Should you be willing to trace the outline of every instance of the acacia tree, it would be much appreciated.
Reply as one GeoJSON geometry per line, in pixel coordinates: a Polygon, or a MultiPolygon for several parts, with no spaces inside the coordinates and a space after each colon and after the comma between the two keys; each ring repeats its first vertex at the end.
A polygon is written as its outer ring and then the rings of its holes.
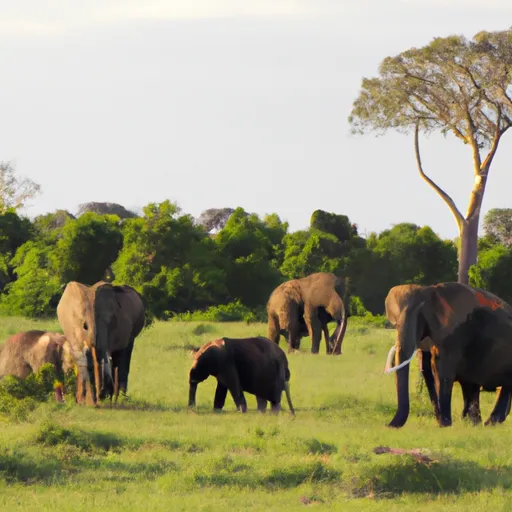
{"type": "Polygon", "coordinates": [[[372,130],[381,135],[390,128],[407,133],[413,131],[416,160],[419,174],[442,198],[454,216],[459,230],[460,238],[458,278],[459,282],[468,283],[468,268],[477,261],[478,226],[482,202],[490,168],[502,137],[512,123],[512,30],[477,33],[471,41],[462,36],[451,36],[444,38],[434,38],[430,44],[420,49],[412,48],[394,57],[386,57],[379,67],[379,78],[363,78],[360,94],[354,102],[349,121],[355,134],[372,130]],[[472,153],[474,182],[466,214],[462,214],[451,197],[424,172],[421,162],[419,144],[419,132],[429,133],[437,130],[445,135],[450,132],[467,145],[472,153]]]}
{"type": "Polygon", "coordinates": [[[13,165],[9,162],[0,162],[0,212],[3,213],[10,209],[17,210],[26,206],[27,202],[35,197],[41,190],[41,186],[28,178],[21,177],[17,177],[13,165]]]}

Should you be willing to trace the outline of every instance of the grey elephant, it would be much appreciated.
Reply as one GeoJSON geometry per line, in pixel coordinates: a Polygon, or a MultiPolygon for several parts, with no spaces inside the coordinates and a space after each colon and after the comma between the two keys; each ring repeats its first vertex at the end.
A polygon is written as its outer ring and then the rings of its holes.
{"type": "Polygon", "coordinates": [[[300,338],[310,335],[312,342],[311,352],[316,355],[319,351],[321,338],[324,332],[326,347],[326,354],[342,354],[342,344],[347,325],[347,314],[344,301],[347,295],[346,281],[331,273],[319,272],[310,275],[304,278],[291,280],[281,284],[272,292],[267,303],[268,327],[268,338],[278,344],[281,334],[287,338],[289,352],[300,347],[300,338]],[[333,335],[329,338],[328,323],[332,321],[336,321],[337,325],[333,335]]]}
{"type": "Polygon", "coordinates": [[[73,281],[67,284],[57,308],[57,316],[63,331],[69,342],[72,356],[78,368],[77,387],[77,402],[81,403],[89,396],[88,402],[93,404],[97,402],[97,398],[103,399],[114,394],[114,384],[113,374],[118,376],[118,388],[115,392],[120,391],[125,395],[128,388],[128,378],[132,353],[135,339],[144,327],[145,317],[145,308],[141,297],[135,289],[126,285],[118,286],[102,281],[90,286],[73,281]]]}
{"type": "Polygon", "coordinates": [[[217,379],[217,386],[214,399],[214,410],[222,410],[229,390],[237,408],[246,413],[247,407],[244,391],[255,395],[257,399],[258,411],[265,412],[267,405],[267,401],[271,401],[271,410],[276,413],[280,411],[281,395],[285,391],[291,414],[294,415],[289,386],[290,374],[287,357],[283,350],[277,345],[265,337],[242,338],[228,338],[224,337],[205,344],[194,354],[194,359],[189,374],[189,407],[195,407],[197,386],[211,375],[217,379]]]}
{"type": "Polygon", "coordinates": [[[31,330],[14,334],[8,337],[2,347],[0,354],[0,378],[11,375],[24,379],[29,375],[36,372],[45,364],[50,363],[54,365],[57,375],[61,377],[74,367],[69,344],[63,334],[55,332],[48,332],[41,330],[31,330]]]}
{"type": "MultiPolygon", "coordinates": [[[[386,317],[397,329],[397,344],[390,349],[386,363],[386,372],[397,371],[398,411],[389,426],[400,427],[404,425],[409,414],[408,379],[409,363],[418,348],[420,357],[422,374],[426,384],[436,417],[441,426],[449,421],[443,417],[437,390],[441,384],[438,369],[439,347],[444,347],[445,340],[460,330],[467,318],[476,308],[482,307],[498,308],[512,315],[512,307],[500,298],[485,290],[457,283],[441,283],[437,285],[425,286],[411,284],[392,287],[385,300],[386,317]]],[[[481,385],[467,377],[462,368],[454,368],[454,381],[458,381],[462,389],[464,404],[462,416],[467,417],[475,424],[481,422],[480,404],[479,400],[481,385]]],[[[510,411],[512,388],[504,385],[499,391],[496,404],[486,424],[502,423],[510,411]]],[[[467,360],[479,359],[471,350],[466,355],[467,360]]],[[[495,391],[496,385],[482,388],[487,391],[495,391]]],[[[459,336],[457,343],[463,344],[464,340],[459,336]]]]}

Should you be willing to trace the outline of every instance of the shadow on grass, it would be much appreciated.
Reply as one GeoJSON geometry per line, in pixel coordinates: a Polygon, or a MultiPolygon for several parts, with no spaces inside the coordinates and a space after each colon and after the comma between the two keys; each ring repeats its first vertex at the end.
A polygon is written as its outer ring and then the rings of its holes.
{"type": "MultiPolygon", "coordinates": [[[[51,421],[46,421],[40,427],[35,439],[35,443],[45,446],[50,446],[54,447],[63,444],[73,446],[86,452],[105,451],[117,451],[127,443],[126,439],[113,433],[98,432],[92,431],[85,431],[75,427],[68,429],[61,426],[51,421]]],[[[135,442],[131,440],[130,443],[132,446],[135,442]]]]}
{"type": "Polygon", "coordinates": [[[353,486],[350,491],[352,495],[360,497],[371,495],[382,498],[391,498],[403,494],[454,494],[503,488],[507,489],[512,487],[512,466],[503,466],[496,468],[487,468],[474,462],[453,460],[444,460],[429,466],[406,459],[397,461],[385,466],[375,465],[362,469],[360,475],[352,479],[353,486]]]}
{"type": "Polygon", "coordinates": [[[6,452],[0,454],[0,478],[10,484],[15,483],[24,483],[28,484],[44,482],[49,483],[62,472],[63,464],[58,459],[51,457],[45,457],[38,460],[35,460],[19,452],[6,452]]]}
{"type": "Polygon", "coordinates": [[[330,398],[321,405],[317,407],[294,407],[296,411],[306,411],[331,414],[338,412],[342,412],[345,416],[349,411],[353,411],[358,416],[365,412],[367,412],[373,415],[377,414],[382,415],[389,415],[392,417],[396,411],[396,405],[391,403],[384,403],[379,400],[374,400],[356,397],[353,395],[338,395],[330,398]]]}
{"type": "Polygon", "coordinates": [[[166,473],[178,471],[178,465],[172,461],[160,460],[148,462],[122,462],[103,457],[95,458],[77,450],[73,457],[64,456],[64,451],[56,447],[55,452],[50,455],[47,451],[38,458],[20,452],[4,453],[0,455],[0,480],[2,479],[8,484],[22,483],[27,484],[65,484],[68,477],[74,474],[85,472],[93,474],[95,479],[102,481],[123,482],[133,482],[142,480],[151,481],[166,473]]]}
{"type": "Polygon", "coordinates": [[[152,481],[166,473],[179,471],[179,467],[174,461],[158,460],[150,462],[126,462],[108,459],[83,459],[75,468],[79,470],[92,470],[99,480],[115,482],[129,482],[145,480],[152,481]]]}
{"type": "Polygon", "coordinates": [[[316,462],[272,469],[267,474],[259,474],[250,466],[244,463],[237,463],[227,456],[212,467],[195,473],[194,482],[202,486],[214,486],[218,487],[229,486],[253,488],[258,487],[275,490],[293,488],[306,483],[325,483],[339,481],[341,472],[328,467],[320,461],[316,462]]]}

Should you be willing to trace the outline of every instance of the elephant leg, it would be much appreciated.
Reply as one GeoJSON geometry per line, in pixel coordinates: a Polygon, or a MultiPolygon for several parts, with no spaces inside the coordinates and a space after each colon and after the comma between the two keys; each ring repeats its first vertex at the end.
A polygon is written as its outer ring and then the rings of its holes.
{"type": "Polygon", "coordinates": [[[225,401],[227,396],[228,388],[219,381],[218,381],[214,398],[214,410],[222,410],[225,404],[225,401]]]}
{"type": "Polygon", "coordinates": [[[324,335],[326,347],[326,354],[329,355],[332,353],[332,347],[330,342],[328,325],[326,324],[322,324],[322,330],[324,335]]]}
{"type": "Polygon", "coordinates": [[[485,421],[485,426],[491,425],[504,422],[510,411],[511,403],[512,388],[506,386],[502,386],[498,393],[498,398],[494,408],[490,416],[486,422],[485,421]]]}
{"type": "Polygon", "coordinates": [[[280,338],[281,332],[278,316],[274,314],[270,314],[268,317],[267,336],[270,340],[279,345],[280,338]]]}
{"type": "Polygon", "coordinates": [[[438,422],[441,427],[452,426],[451,404],[453,385],[455,378],[454,372],[452,369],[454,365],[450,358],[443,353],[437,351],[436,355],[431,360],[431,367],[433,371],[436,382],[437,392],[439,403],[439,415],[438,422]]]}
{"type": "Polygon", "coordinates": [[[462,418],[469,417],[473,424],[479,424],[482,420],[481,416],[479,403],[480,391],[480,385],[464,382],[460,382],[461,387],[463,395],[464,404],[464,408],[462,414],[462,418]]]}
{"type": "Polygon", "coordinates": [[[113,366],[113,370],[117,364],[119,371],[118,369],[119,388],[120,392],[126,395],[128,387],[128,376],[130,368],[132,353],[134,345],[134,339],[131,340],[127,347],[117,352],[117,356],[114,360],[114,353],[112,356],[113,366]]]}
{"type": "Polygon", "coordinates": [[[315,310],[305,310],[304,317],[312,343],[311,348],[311,353],[318,354],[319,350],[322,333],[322,327],[319,319],[315,310]]]}
{"type": "Polygon", "coordinates": [[[431,360],[432,357],[430,351],[420,351],[421,357],[421,369],[429,394],[430,399],[434,409],[434,413],[437,420],[439,421],[440,414],[438,397],[435,384],[435,379],[432,371],[431,360]]]}
{"type": "Polygon", "coordinates": [[[298,322],[291,322],[288,326],[288,352],[290,353],[295,350],[299,350],[300,346],[300,327],[298,322]]]}
{"type": "Polygon", "coordinates": [[[262,412],[262,413],[266,412],[267,406],[267,400],[260,397],[256,396],[257,402],[257,407],[258,411],[262,412]]]}
{"type": "Polygon", "coordinates": [[[218,380],[222,382],[223,385],[227,387],[234,401],[238,410],[240,408],[243,413],[247,413],[247,404],[240,382],[237,370],[233,365],[226,369],[218,375],[218,380]]]}
{"type": "Polygon", "coordinates": [[[281,408],[281,406],[280,401],[271,401],[271,411],[273,414],[277,414],[280,412],[281,408]]]}

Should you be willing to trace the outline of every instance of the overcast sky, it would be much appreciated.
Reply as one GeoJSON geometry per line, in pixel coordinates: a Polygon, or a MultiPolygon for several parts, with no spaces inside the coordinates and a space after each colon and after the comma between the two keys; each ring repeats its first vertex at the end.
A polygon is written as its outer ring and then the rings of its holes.
{"type": "MultiPolygon", "coordinates": [[[[18,173],[41,184],[43,192],[25,212],[31,216],[61,208],[75,213],[80,202],[115,201],[131,209],[170,198],[195,217],[208,207],[241,207],[259,214],[277,212],[294,230],[307,227],[311,213],[317,208],[348,215],[363,234],[406,221],[430,226],[444,238],[457,235],[456,224],[444,203],[417,175],[412,135],[350,136],[347,118],[364,76],[376,75],[381,60],[408,48],[428,44],[433,37],[459,33],[470,37],[482,30],[503,30],[512,25],[512,3],[508,0],[226,0],[60,0],[3,0],[0,5],[0,160],[13,160],[18,173]]],[[[465,211],[473,182],[470,150],[452,137],[433,136],[420,142],[426,172],[453,196],[460,209],[465,211]]],[[[512,133],[506,134],[492,168],[484,201],[484,212],[493,207],[512,207],[511,188],[512,133]]]]}

